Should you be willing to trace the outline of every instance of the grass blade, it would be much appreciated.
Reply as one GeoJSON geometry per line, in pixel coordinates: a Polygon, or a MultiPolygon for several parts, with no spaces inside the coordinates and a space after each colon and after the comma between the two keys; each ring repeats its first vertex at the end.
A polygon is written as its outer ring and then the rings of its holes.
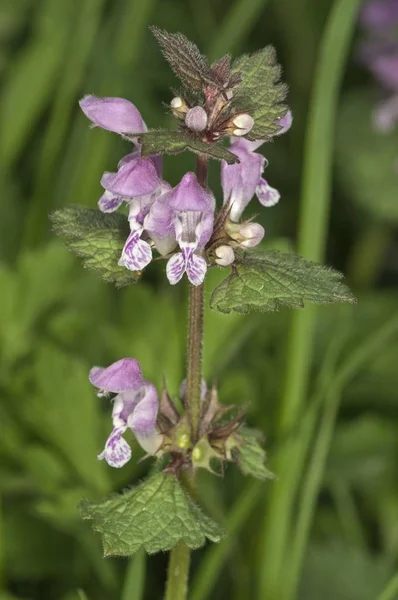
{"type": "Polygon", "coordinates": [[[56,165],[61,151],[70,121],[71,113],[76,109],[76,99],[80,91],[87,66],[100,25],[104,0],[84,0],[79,8],[80,17],[72,36],[68,54],[62,70],[63,76],[58,86],[49,122],[42,143],[40,160],[36,177],[35,190],[26,219],[25,225],[24,246],[32,247],[41,241],[44,234],[48,229],[48,214],[52,208],[53,198],[51,187],[52,179],[57,173],[56,165]]]}
{"type": "Polygon", "coordinates": [[[209,53],[210,59],[217,59],[227,52],[236,53],[245,38],[260,16],[265,7],[267,0],[236,0],[229,9],[215,37],[214,42],[210,48],[209,53]]]}
{"type": "Polygon", "coordinates": [[[37,21],[33,37],[24,47],[15,61],[6,79],[0,101],[1,126],[0,153],[0,158],[4,169],[8,169],[14,164],[20,153],[25,147],[34,126],[40,118],[48,105],[51,94],[56,84],[64,57],[77,7],[74,3],[61,0],[47,0],[36,14],[37,21]]]}
{"type": "Polygon", "coordinates": [[[141,549],[136,555],[131,558],[126,571],[121,600],[142,600],[144,595],[146,562],[146,553],[141,549]]]}
{"type": "Polygon", "coordinates": [[[226,520],[225,526],[228,533],[228,539],[214,545],[210,546],[201,562],[193,580],[190,586],[191,590],[191,600],[204,600],[209,597],[220,574],[222,568],[232,549],[231,539],[237,535],[251,513],[259,498],[263,487],[261,483],[257,482],[250,482],[245,488],[232,509],[226,520]]]}
{"type": "Polygon", "coordinates": [[[282,598],[286,600],[294,600],[296,593],[315,508],[319,492],[336,421],[342,390],[355,373],[380,352],[398,333],[398,316],[395,315],[365,343],[356,350],[346,362],[343,369],[337,374],[326,395],[322,417],[311,459],[305,479],[297,519],[297,523],[290,554],[287,559],[284,574],[285,589],[282,598]]]}
{"type": "MultiPolygon", "coordinates": [[[[322,42],[311,104],[306,142],[299,228],[298,250],[305,258],[316,261],[322,261],[325,249],[330,199],[330,185],[334,140],[333,134],[339,93],[346,60],[353,32],[359,0],[336,0],[330,14],[322,42]]],[[[267,512],[262,548],[258,598],[262,600],[269,600],[280,596],[278,592],[282,579],[282,568],[285,562],[285,554],[295,493],[294,485],[287,476],[291,459],[295,452],[294,447],[288,444],[274,467],[280,478],[279,484],[272,489],[267,512]]],[[[284,438],[298,421],[305,396],[312,355],[312,341],[316,311],[312,308],[293,313],[288,348],[286,383],[282,400],[279,424],[279,435],[284,438]]]]}

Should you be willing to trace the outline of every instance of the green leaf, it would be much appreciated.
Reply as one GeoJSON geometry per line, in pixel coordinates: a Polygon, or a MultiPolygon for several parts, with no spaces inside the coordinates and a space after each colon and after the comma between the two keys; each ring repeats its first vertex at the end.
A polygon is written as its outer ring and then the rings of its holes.
{"type": "Polygon", "coordinates": [[[265,253],[245,254],[234,266],[232,274],[223,281],[213,292],[210,301],[210,307],[226,314],[233,310],[244,314],[252,311],[277,311],[283,306],[291,308],[303,307],[304,302],[322,303],[343,302],[355,302],[355,298],[348,288],[341,282],[342,274],[328,267],[306,260],[295,254],[287,254],[276,251],[263,252],[265,253]]]}
{"type": "Polygon", "coordinates": [[[206,538],[214,542],[220,541],[225,536],[219,526],[202,512],[185,493],[173,474],[160,473],[149,478],[137,486],[121,494],[109,497],[102,502],[92,503],[86,501],[81,504],[82,518],[93,520],[93,528],[102,534],[105,555],[128,556],[133,555],[142,547],[149,553],[171,550],[182,539],[192,550],[204,545],[206,538]]]}
{"type": "Polygon", "coordinates": [[[214,83],[210,67],[205,58],[200,52],[197,46],[180,33],[171,34],[156,27],[151,27],[152,32],[156,38],[161,48],[163,55],[178,78],[191,90],[200,91],[202,90],[203,85],[214,83]]]}
{"type": "Polygon", "coordinates": [[[139,142],[143,144],[142,149],[142,156],[149,156],[166,153],[171,154],[177,154],[187,150],[198,154],[202,154],[217,160],[224,160],[229,164],[239,162],[238,157],[218,143],[206,143],[194,135],[184,131],[153,130],[139,136],[139,142]]]}
{"type": "Polygon", "coordinates": [[[281,103],[286,98],[287,86],[280,82],[281,68],[276,61],[276,51],[271,45],[255,53],[243,55],[234,62],[232,72],[241,74],[242,80],[234,93],[234,106],[241,110],[250,114],[254,120],[254,127],[246,137],[251,140],[265,139],[279,132],[280,128],[275,121],[286,114],[288,108],[281,103]]]}
{"type": "Polygon", "coordinates": [[[105,214],[98,210],[79,206],[70,206],[53,212],[51,216],[55,232],[67,239],[67,247],[83,259],[84,267],[94,270],[106,281],[114,283],[118,288],[137,282],[141,273],[131,271],[117,264],[129,233],[128,220],[120,214],[105,214]]]}
{"type": "Polygon", "coordinates": [[[372,116],[375,106],[375,98],[366,90],[362,89],[350,94],[345,98],[339,114],[336,157],[339,177],[346,190],[349,197],[362,206],[372,215],[384,220],[398,220],[398,206],[397,195],[398,177],[396,169],[396,162],[398,154],[398,132],[383,133],[376,130],[372,121],[372,116]]]}
{"type": "Polygon", "coordinates": [[[260,480],[273,479],[274,475],[265,467],[266,453],[260,444],[258,432],[245,427],[241,427],[237,434],[235,434],[236,439],[239,439],[239,445],[232,450],[232,455],[234,460],[244,475],[248,475],[260,480]]]}

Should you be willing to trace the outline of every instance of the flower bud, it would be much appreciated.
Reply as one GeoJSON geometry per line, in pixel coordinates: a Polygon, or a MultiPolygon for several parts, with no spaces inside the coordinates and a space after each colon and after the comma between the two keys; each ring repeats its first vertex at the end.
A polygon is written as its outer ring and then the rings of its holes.
{"type": "Polygon", "coordinates": [[[196,106],[190,109],[189,109],[186,115],[185,119],[185,123],[187,127],[193,131],[198,132],[204,131],[206,128],[208,119],[206,111],[200,106],[196,106]]]}
{"type": "Polygon", "coordinates": [[[244,238],[240,243],[241,246],[245,248],[250,248],[255,246],[259,244],[262,240],[265,234],[264,228],[260,224],[254,223],[249,223],[242,226],[240,229],[239,233],[242,238],[244,238]]]}
{"type": "Polygon", "coordinates": [[[215,251],[216,258],[215,261],[218,265],[223,266],[227,266],[233,263],[235,259],[234,251],[231,246],[223,245],[218,247],[215,251]]]}
{"type": "Polygon", "coordinates": [[[241,248],[250,248],[255,246],[260,243],[264,236],[265,232],[262,226],[259,224],[248,221],[241,223],[235,223],[231,221],[227,221],[225,227],[226,230],[232,239],[238,243],[241,248]]]}
{"type": "Polygon", "coordinates": [[[245,136],[253,128],[254,122],[253,118],[248,114],[242,113],[237,115],[232,119],[232,123],[235,127],[231,133],[235,136],[245,136]]]}
{"type": "Polygon", "coordinates": [[[181,119],[181,120],[185,118],[186,113],[189,111],[189,107],[186,103],[184,99],[180,97],[174,97],[170,103],[170,107],[174,116],[177,118],[181,119]]]}

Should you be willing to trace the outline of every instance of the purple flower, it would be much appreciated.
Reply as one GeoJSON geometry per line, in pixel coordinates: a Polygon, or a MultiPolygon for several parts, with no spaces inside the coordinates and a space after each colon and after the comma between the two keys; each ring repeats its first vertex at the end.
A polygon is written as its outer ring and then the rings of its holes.
{"type": "MultiPolygon", "coordinates": [[[[121,159],[116,173],[105,172],[101,179],[101,183],[105,190],[98,203],[100,210],[107,213],[116,211],[125,200],[129,205],[129,219],[131,231],[123,250],[118,264],[134,271],[140,271],[152,261],[152,250],[147,241],[140,238],[143,232],[143,221],[151,205],[157,197],[170,188],[161,178],[162,162],[161,156],[141,157],[141,149],[137,141],[133,139],[136,149],[121,159]]],[[[97,126],[121,134],[139,134],[148,131],[139,110],[130,102],[121,98],[98,98],[94,96],[86,96],[80,102],[80,106],[88,118],[97,126]]]]}
{"type": "Polygon", "coordinates": [[[207,269],[207,264],[204,258],[197,253],[204,247],[211,237],[213,227],[215,204],[214,196],[202,187],[198,182],[195,173],[186,173],[180,183],[169,192],[160,196],[152,205],[149,213],[144,222],[144,227],[162,255],[167,254],[178,244],[181,250],[172,256],[167,263],[166,271],[169,282],[173,285],[179,282],[185,272],[193,285],[199,285],[203,282],[207,269]]]}
{"type": "Polygon", "coordinates": [[[95,126],[120,134],[143,133],[147,131],[146,125],[140,113],[134,104],[125,99],[116,97],[109,97],[101,98],[91,95],[87,95],[78,103],[84,113],[95,126]]]}
{"type": "Polygon", "coordinates": [[[141,369],[138,362],[130,357],[118,361],[106,368],[94,367],[90,371],[89,380],[99,390],[97,395],[102,396],[114,393],[112,417],[113,421],[113,429],[106,442],[104,451],[97,458],[105,459],[110,466],[121,468],[131,457],[131,448],[122,436],[128,428],[132,430],[140,444],[146,449],[150,448],[153,450],[158,442],[157,446],[153,453],[159,448],[161,437],[156,430],[156,425],[158,409],[158,397],[156,389],[151,383],[143,379],[141,369]]]}
{"type": "MultiPolygon", "coordinates": [[[[112,212],[118,208],[124,200],[128,201],[138,196],[154,194],[161,183],[161,169],[162,162],[160,156],[141,158],[141,147],[133,137],[133,142],[136,147],[135,151],[123,157],[119,163],[117,173],[105,172],[100,182],[106,191],[99,201],[99,208],[104,212],[112,212]]],[[[121,134],[145,133],[147,128],[138,109],[130,102],[122,98],[100,98],[90,95],[84,97],[79,104],[86,116],[97,126],[107,130],[121,134]]]]}
{"type": "Polygon", "coordinates": [[[391,131],[398,121],[398,35],[397,31],[398,21],[398,2],[394,0],[372,0],[363,7],[360,16],[360,21],[366,32],[367,38],[362,44],[359,51],[359,57],[361,61],[371,72],[382,88],[383,98],[374,111],[373,118],[375,128],[383,132],[391,131]]]}
{"type": "Polygon", "coordinates": [[[255,194],[263,206],[273,206],[279,199],[279,192],[267,184],[266,180],[262,178],[262,174],[267,163],[265,157],[259,154],[254,151],[263,143],[263,139],[255,142],[251,142],[243,138],[234,138],[229,150],[238,156],[240,162],[230,165],[223,160],[221,170],[221,175],[224,198],[224,204],[229,203],[231,207],[230,214],[231,221],[238,222],[244,210],[255,194]]]}
{"type": "Polygon", "coordinates": [[[371,29],[382,29],[391,27],[398,22],[398,4],[396,0],[372,0],[365,5],[362,10],[360,16],[361,24],[365,27],[371,29]]]}
{"type": "Polygon", "coordinates": [[[145,218],[156,199],[171,190],[171,186],[165,182],[161,182],[159,186],[153,194],[137,197],[131,200],[129,204],[130,208],[129,213],[129,221],[131,233],[127,239],[118,264],[124,266],[130,270],[135,271],[141,270],[151,262],[152,258],[152,251],[150,243],[140,238],[144,231],[144,227],[143,223],[145,218]]]}

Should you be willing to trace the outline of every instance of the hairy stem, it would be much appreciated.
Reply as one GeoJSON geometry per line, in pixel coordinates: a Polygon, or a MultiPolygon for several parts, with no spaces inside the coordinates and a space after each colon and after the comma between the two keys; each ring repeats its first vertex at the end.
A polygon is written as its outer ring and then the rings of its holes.
{"type": "Polygon", "coordinates": [[[165,600],[186,600],[188,589],[188,582],[190,559],[190,549],[184,542],[180,541],[173,549],[170,554],[168,569],[167,587],[166,591],[165,600]]]}
{"type": "MultiPolygon", "coordinates": [[[[203,343],[203,305],[204,285],[196,286],[190,285],[189,292],[189,317],[187,341],[187,374],[186,407],[192,434],[192,439],[195,444],[198,439],[199,432],[201,405],[202,353],[203,343]]],[[[165,600],[186,600],[188,592],[188,584],[190,560],[190,548],[181,540],[170,553],[165,600]]],[[[204,188],[207,184],[207,157],[198,156],[196,170],[198,181],[204,188]]],[[[189,473],[183,480],[186,488],[191,492],[194,487],[194,473],[189,473]]]]}
{"type": "MultiPolygon", "coordinates": [[[[198,438],[199,432],[201,400],[202,359],[203,337],[203,303],[204,285],[196,286],[190,285],[189,296],[189,312],[187,360],[187,407],[191,428],[193,441],[196,442],[198,438]]],[[[196,169],[198,181],[205,188],[207,184],[207,174],[208,166],[206,157],[198,156],[196,169]]]]}
{"type": "Polygon", "coordinates": [[[203,329],[203,285],[199,286],[195,286],[191,285],[189,292],[189,313],[188,336],[187,382],[187,408],[189,416],[193,441],[196,442],[199,434],[201,393],[202,361],[203,329]]]}

